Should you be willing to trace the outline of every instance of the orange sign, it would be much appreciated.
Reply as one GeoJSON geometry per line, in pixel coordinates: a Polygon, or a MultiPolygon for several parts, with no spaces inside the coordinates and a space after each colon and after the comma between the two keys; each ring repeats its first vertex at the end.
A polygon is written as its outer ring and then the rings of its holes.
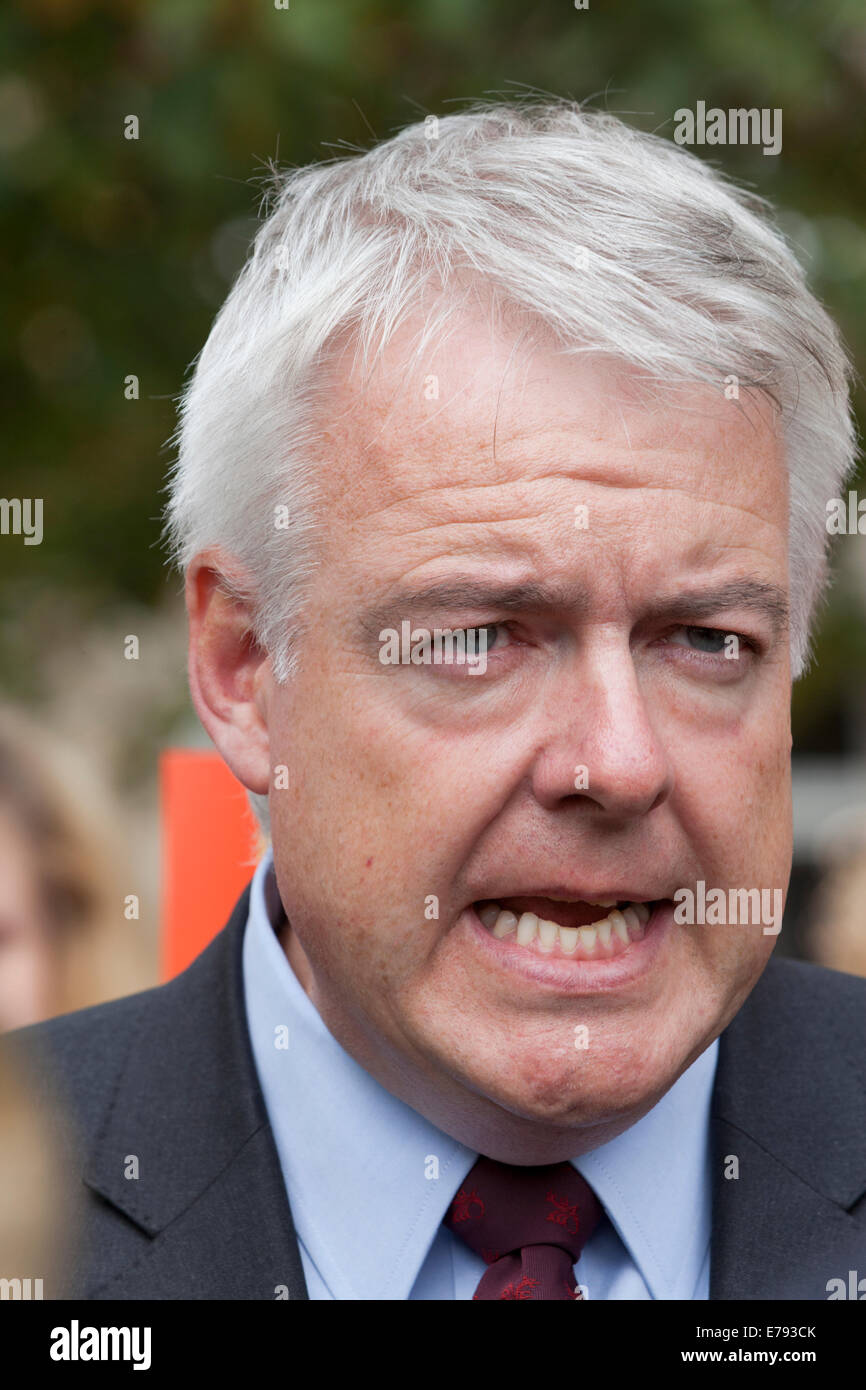
{"type": "Polygon", "coordinates": [[[160,785],[163,844],[162,906],[160,942],[160,978],[162,982],[178,974],[204,949],[225,924],[238,897],[251,878],[265,843],[248,802],[246,791],[213,749],[170,749],[160,757],[160,785]]]}

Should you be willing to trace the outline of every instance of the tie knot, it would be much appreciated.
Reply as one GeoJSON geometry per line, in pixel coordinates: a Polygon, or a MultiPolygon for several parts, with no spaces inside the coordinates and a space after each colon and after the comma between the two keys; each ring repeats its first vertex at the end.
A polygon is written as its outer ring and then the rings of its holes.
{"type": "Polygon", "coordinates": [[[589,1185],[570,1163],[531,1167],[514,1166],[480,1156],[455,1197],[443,1223],[489,1264],[529,1246],[555,1246],[567,1252],[573,1264],[601,1217],[602,1208],[589,1185]]]}

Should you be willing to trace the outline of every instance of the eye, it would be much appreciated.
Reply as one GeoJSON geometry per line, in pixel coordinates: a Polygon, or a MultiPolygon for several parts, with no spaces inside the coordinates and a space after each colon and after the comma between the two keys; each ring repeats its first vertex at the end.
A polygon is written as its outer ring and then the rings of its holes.
{"type": "Polygon", "coordinates": [[[474,644],[474,650],[489,652],[497,645],[503,645],[503,639],[509,635],[505,625],[500,623],[490,623],[457,630],[463,632],[474,644]]]}
{"type": "Polygon", "coordinates": [[[761,649],[754,640],[740,633],[729,630],[689,625],[684,625],[670,632],[663,640],[664,644],[683,648],[697,657],[722,658],[734,671],[745,660],[754,656],[761,649]]]}
{"type": "Polygon", "coordinates": [[[735,637],[738,642],[742,639],[723,630],[696,626],[686,626],[677,630],[669,639],[677,645],[686,645],[675,640],[682,633],[686,636],[692,649],[709,654],[724,654],[729,637],[735,637]]]}

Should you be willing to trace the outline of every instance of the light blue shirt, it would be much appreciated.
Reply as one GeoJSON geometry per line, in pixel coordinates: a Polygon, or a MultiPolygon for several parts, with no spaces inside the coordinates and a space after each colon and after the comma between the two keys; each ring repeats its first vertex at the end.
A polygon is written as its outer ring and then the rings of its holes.
{"type": "MultiPolygon", "coordinates": [[[[483,1260],[441,1224],[451,1201],[478,1157],[388,1092],[361,1067],[332,1036],[289,965],[268,913],[264,878],[273,869],[270,849],[255,870],[243,946],[245,1003],[255,1061],[292,1211],[309,1295],[312,1300],[470,1300],[486,1268],[483,1260]]],[[[603,1203],[606,1215],[584,1249],[574,1271],[587,1299],[708,1299],[711,1204],[709,1117],[718,1046],[717,1041],[694,1062],[649,1113],[620,1136],[572,1162],[603,1203]]]]}

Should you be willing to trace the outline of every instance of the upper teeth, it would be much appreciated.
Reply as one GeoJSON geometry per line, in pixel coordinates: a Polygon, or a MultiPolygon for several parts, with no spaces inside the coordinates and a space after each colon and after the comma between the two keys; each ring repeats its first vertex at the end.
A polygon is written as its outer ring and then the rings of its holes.
{"type": "Polygon", "coordinates": [[[500,939],[516,932],[517,945],[530,946],[537,940],[539,949],[544,953],[550,953],[558,945],[563,953],[573,955],[579,948],[584,956],[610,954],[613,949],[613,937],[625,946],[642,937],[651,913],[649,906],[642,902],[632,902],[620,911],[615,907],[601,920],[576,928],[568,928],[530,912],[524,912],[519,918],[512,912],[492,902],[479,911],[480,919],[493,936],[500,939]]]}

